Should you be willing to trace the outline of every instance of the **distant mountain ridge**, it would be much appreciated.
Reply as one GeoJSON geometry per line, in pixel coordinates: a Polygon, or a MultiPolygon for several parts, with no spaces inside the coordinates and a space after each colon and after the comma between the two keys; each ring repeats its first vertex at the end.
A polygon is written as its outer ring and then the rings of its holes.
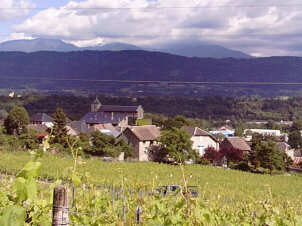
{"type": "Polygon", "coordinates": [[[302,82],[302,57],[275,57],[261,58],[241,59],[227,58],[223,59],[201,58],[190,58],[158,52],[150,52],[149,51],[85,51],[63,52],[52,52],[46,51],[30,53],[14,52],[0,52],[0,78],[19,77],[28,79],[33,78],[50,79],[55,78],[89,79],[110,80],[153,81],[215,82],[302,82]]]}
{"type": "Polygon", "coordinates": [[[143,50],[143,49],[134,45],[129,44],[125,43],[121,43],[117,42],[115,43],[111,43],[103,45],[99,45],[90,47],[81,48],[81,49],[85,50],[89,50],[106,51],[116,51],[133,50],[143,50]]]}
{"type": "Polygon", "coordinates": [[[86,50],[105,51],[116,51],[133,50],[137,50],[154,51],[154,50],[166,53],[183,56],[192,57],[219,58],[226,58],[230,57],[235,58],[250,58],[250,56],[242,52],[238,51],[231,50],[221,46],[215,45],[207,45],[198,43],[189,45],[187,44],[180,44],[168,45],[164,47],[160,48],[145,48],[136,46],[131,44],[123,43],[109,43],[104,45],[90,46],[81,48],[69,43],[67,43],[61,40],[54,39],[50,39],[38,38],[39,39],[23,40],[16,40],[8,41],[0,43],[0,51],[14,51],[27,52],[48,51],[52,51],[65,52],[86,50]]]}
{"type": "Polygon", "coordinates": [[[27,52],[48,51],[57,51],[64,52],[75,51],[79,50],[77,46],[61,41],[62,40],[48,39],[43,39],[37,38],[39,39],[32,39],[16,40],[8,41],[0,43],[0,51],[14,51],[27,52]]]}
{"type": "Polygon", "coordinates": [[[226,58],[230,57],[235,58],[250,58],[252,57],[242,52],[229,49],[226,48],[221,46],[216,45],[196,44],[187,44],[179,45],[175,44],[173,45],[169,45],[163,49],[159,50],[162,52],[170,53],[176,55],[184,56],[189,57],[212,58],[226,58]]]}

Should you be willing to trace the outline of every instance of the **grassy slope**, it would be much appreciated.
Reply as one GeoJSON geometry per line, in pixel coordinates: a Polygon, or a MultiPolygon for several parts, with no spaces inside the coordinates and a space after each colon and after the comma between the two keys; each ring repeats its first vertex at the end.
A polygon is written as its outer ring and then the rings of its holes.
{"type": "MultiPolygon", "coordinates": [[[[189,185],[196,185],[200,186],[201,193],[205,198],[214,199],[220,199],[219,195],[232,201],[239,202],[253,200],[258,200],[273,199],[280,204],[289,201],[296,205],[301,205],[298,201],[301,197],[302,178],[298,176],[280,176],[258,175],[237,171],[220,169],[195,165],[185,166],[185,174],[189,181],[189,185]]],[[[183,184],[182,174],[179,166],[172,166],[153,163],[109,163],[96,159],[85,160],[78,168],[81,175],[87,174],[89,182],[96,184],[111,183],[120,184],[123,178],[128,183],[132,185],[148,185],[179,184],[183,184]]],[[[63,158],[59,156],[45,155],[41,161],[43,164],[41,172],[41,177],[59,178],[69,178],[70,172],[73,162],[71,158],[63,158]]],[[[22,168],[30,159],[30,155],[24,152],[10,153],[0,152],[0,169],[3,171],[16,172],[22,168]]]]}

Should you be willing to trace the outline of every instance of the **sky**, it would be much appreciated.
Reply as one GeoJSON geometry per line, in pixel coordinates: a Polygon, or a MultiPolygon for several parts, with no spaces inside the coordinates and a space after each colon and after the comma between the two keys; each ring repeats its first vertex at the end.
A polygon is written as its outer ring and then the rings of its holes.
{"type": "Polygon", "coordinates": [[[151,0],[50,0],[0,0],[0,41],[37,38],[49,38],[60,39],[78,46],[85,46],[117,42],[124,42],[136,45],[157,48],[163,48],[171,43],[184,44],[198,43],[220,45],[230,49],[239,50],[254,56],[302,56],[302,40],[301,36],[302,20],[302,4],[300,0],[262,0],[151,0]]]}

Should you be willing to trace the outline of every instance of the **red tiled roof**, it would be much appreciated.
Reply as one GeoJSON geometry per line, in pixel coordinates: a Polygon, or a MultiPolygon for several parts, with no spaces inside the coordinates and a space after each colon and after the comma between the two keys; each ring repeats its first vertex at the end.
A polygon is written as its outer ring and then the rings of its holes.
{"type": "Polygon", "coordinates": [[[251,148],[243,138],[239,137],[229,137],[225,139],[233,146],[233,148],[245,151],[251,151],[251,148]]]}
{"type": "Polygon", "coordinates": [[[217,141],[217,139],[212,135],[206,131],[203,130],[197,127],[191,126],[184,126],[180,129],[187,131],[190,135],[191,137],[194,136],[208,136],[212,138],[213,140],[217,141]]]}
{"type": "Polygon", "coordinates": [[[302,161],[302,157],[295,157],[294,160],[293,164],[294,166],[298,166],[302,161]]]}
{"type": "Polygon", "coordinates": [[[152,125],[149,125],[145,126],[134,126],[130,128],[129,128],[138,139],[142,141],[150,141],[154,140],[160,136],[160,131],[156,126],[152,125]]]}
{"type": "Polygon", "coordinates": [[[43,138],[49,135],[46,133],[40,133],[36,135],[38,138],[43,138]]]}

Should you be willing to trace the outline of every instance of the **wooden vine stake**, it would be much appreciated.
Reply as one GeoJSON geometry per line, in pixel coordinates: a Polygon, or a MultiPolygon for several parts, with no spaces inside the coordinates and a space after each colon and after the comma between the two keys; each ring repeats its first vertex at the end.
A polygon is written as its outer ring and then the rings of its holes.
{"type": "Polygon", "coordinates": [[[142,207],[138,206],[136,209],[136,224],[141,224],[142,218],[141,213],[142,215],[142,207]]]}
{"type": "Polygon", "coordinates": [[[69,218],[68,214],[69,210],[68,205],[68,191],[66,187],[62,186],[59,186],[54,189],[53,202],[53,209],[52,226],[68,226],[69,224],[69,218]]]}

